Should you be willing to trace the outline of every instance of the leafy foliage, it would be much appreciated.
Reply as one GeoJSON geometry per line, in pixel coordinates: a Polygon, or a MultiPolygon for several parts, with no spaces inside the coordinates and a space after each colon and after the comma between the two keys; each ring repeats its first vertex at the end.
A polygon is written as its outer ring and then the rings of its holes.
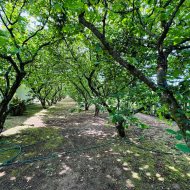
{"type": "Polygon", "coordinates": [[[122,0],[106,1],[77,0],[72,2],[68,0],[53,0],[37,1],[16,0],[14,1],[1,1],[0,6],[0,45],[0,99],[0,128],[2,128],[7,115],[8,105],[20,84],[24,81],[31,89],[35,97],[39,99],[44,107],[48,104],[55,103],[67,94],[73,98],[81,106],[87,111],[90,105],[95,104],[96,116],[100,110],[107,110],[114,124],[124,130],[129,125],[137,125],[143,129],[148,128],[134,117],[135,113],[142,112],[172,119],[178,124],[180,132],[167,131],[174,134],[178,140],[184,139],[189,147],[189,138],[187,133],[190,129],[190,118],[189,63],[189,27],[190,21],[189,12],[189,2],[184,0],[172,1],[163,0],[159,1],[144,0],[140,1],[136,0],[123,2],[122,0]]]}

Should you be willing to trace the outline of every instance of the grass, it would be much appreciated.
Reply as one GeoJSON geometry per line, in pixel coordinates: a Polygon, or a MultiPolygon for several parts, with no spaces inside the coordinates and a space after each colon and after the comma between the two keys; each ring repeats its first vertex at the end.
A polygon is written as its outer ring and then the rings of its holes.
{"type": "Polygon", "coordinates": [[[30,117],[37,113],[43,109],[40,104],[29,104],[28,106],[27,104],[26,110],[22,116],[8,116],[5,122],[5,127],[3,128],[7,129],[14,128],[12,127],[23,125],[24,121],[28,119],[30,117]]]}
{"type": "Polygon", "coordinates": [[[52,153],[63,144],[63,139],[60,130],[55,128],[48,128],[44,127],[42,128],[37,128],[24,130],[19,134],[11,136],[6,137],[2,137],[0,141],[1,145],[1,149],[0,149],[3,153],[0,154],[0,163],[4,163],[15,156],[19,153],[19,149],[14,149],[16,145],[18,148],[19,146],[23,147],[21,150],[21,154],[15,159],[21,161],[27,159],[28,159],[42,155],[46,155],[52,153]],[[7,149],[7,151],[3,150],[7,149]]]}
{"type": "MultiPolygon", "coordinates": [[[[0,163],[4,163],[12,158],[13,158],[18,154],[20,155],[15,159],[20,160],[27,159],[32,157],[39,156],[39,154],[47,154],[50,152],[52,152],[62,144],[63,139],[59,129],[53,128],[48,128],[45,127],[41,128],[32,128],[21,131],[21,133],[13,135],[6,137],[1,137],[0,142],[0,163]],[[22,154],[19,154],[19,152],[19,146],[24,147],[22,150],[22,154]],[[17,146],[17,148],[14,147],[17,146]],[[24,150],[24,155],[23,153],[24,150]]],[[[5,123],[5,129],[9,129],[14,127],[17,126],[22,126],[25,121],[32,116],[39,112],[43,109],[40,104],[28,104],[26,110],[22,116],[8,116],[8,117],[5,123]]]]}
{"type": "MultiPolygon", "coordinates": [[[[118,157],[117,161],[123,166],[123,170],[125,170],[125,176],[128,180],[126,182],[126,186],[129,188],[133,188],[136,190],[147,189],[145,190],[152,189],[163,189],[167,187],[172,187],[172,189],[176,189],[173,187],[177,186],[181,189],[188,189],[190,180],[190,157],[184,154],[179,156],[171,154],[154,154],[149,151],[141,149],[134,145],[131,145],[126,143],[126,144],[115,145],[113,149],[116,152],[121,153],[119,154],[123,156],[118,157]]],[[[141,145],[147,149],[155,150],[160,150],[168,152],[168,147],[164,146],[163,143],[157,142],[158,143],[152,142],[153,143],[147,142],[143,142],[141,145]]]]}

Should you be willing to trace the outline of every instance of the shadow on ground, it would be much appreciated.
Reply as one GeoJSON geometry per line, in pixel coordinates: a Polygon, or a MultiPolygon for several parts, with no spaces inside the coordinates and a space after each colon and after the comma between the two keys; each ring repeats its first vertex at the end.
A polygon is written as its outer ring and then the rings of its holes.
{"type": "MultiPolygon", "coordinates": [[[[149,139],[139,140],[138,135],[135,130],[129,129],[129,138],[130,142],[116,138],[115,129],[110,125],[108,125],[107,120],[102,118],[94,118],[91,109],[89,112],[71,113],[69,110],[75,106],[71,99],[66,99],[55,107],[51,107],[44,119],[47,127],[27,130],[20,134],[4,139],[12,143],[25,145],[34,144],[33,146],[26,146],[22,155],[20,155],[16,160],[22,160],[34,158],[40,155],[48,157],[50,154],[56,156],[51,158],[24,164],[14,165],[1,168],[0,175],[0,188],[4,190],[46,189],[51,190],[120,190],[131,189],[140,190],[144,189],[148,190],[175,189],[185,190],[189,188],[190,178],[190,158],[186,155],[179,155],[159,153],[155,153],[154,150],[161,150],[167,152],[172,150],[168,145],[161,141],[154,141],[154,139],[149,139]],[[138,147],[146,147],[146,149],[138,147]]],[[[172,153],[177,153],[174,149],[172,153]]]]}

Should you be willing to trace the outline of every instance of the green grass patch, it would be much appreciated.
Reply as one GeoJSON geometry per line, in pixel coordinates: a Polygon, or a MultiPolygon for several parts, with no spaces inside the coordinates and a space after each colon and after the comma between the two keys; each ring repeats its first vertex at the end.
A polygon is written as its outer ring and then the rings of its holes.
{"type": "Polygon", "coordinates": [[[18,154],[19,154],[17,158],[15,160],[21,161],[27,159],[28,159],[42,155],[46,156],[47,155],[51,153],[55,152],[61,147],[64,142],[64,140],[59,129],[55,128],[50,128],[42,127],[44,128],[40,128],[28,129],[24,130],[19,134],[7,137],[2,137],[0,141],[1,145],[0,152],[0,163],[5,163],[13,158],[18,154]],[[21,147],[21,152],[19,152],[19,147],[21,147]]]}
{"type": "Polygon", "coordinates": [[[22,116],[8,116],[5,122],[4,128],[7,129],[9,129],[14,127],[23,125],[24,122],[30,117],[37,113],[43,109],[40,104],[30,104],[26,106],[26,110],[22,116]]]}
{"type": "Polygon", "coordinates": [[[175,182],[180,186],[180,189],[189,189],[190,173],[190,157],[184,154],[182,155],[178,155],[159,153],[153,153],[147,149],[153,150],[157,150],[165,152],[169,152],[167,148],[163,143],[159,142],[158,143],[152,142],[153,143],[148,142],[144,142],[140,145],[145,148],[144,150],[139,148],[135,145],[133,145],[126,143],[114,146],[112,150],[123,156],[118,157],[117,161],[121,164],[125,173],[125,177],[129,180],[126,181],[127,187],[132,187],[137,190],[146,189],[154,189],[171,188],[176,185],[175,182]]]}

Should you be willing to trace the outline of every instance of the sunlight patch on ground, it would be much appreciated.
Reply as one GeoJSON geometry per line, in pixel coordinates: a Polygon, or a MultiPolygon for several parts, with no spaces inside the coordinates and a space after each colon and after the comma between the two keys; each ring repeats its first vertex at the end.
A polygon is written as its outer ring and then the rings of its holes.
{"type": "Polygon", "coordinates": [[[125,163],[124,161],[123,166],[128,166],[129,165],[126,161],[125,163]]]}
{"type": "Polygon", "coordinates": [[[131,171],[132,175],[132,177],[136,179],[141,180],[141,179],[138,173],[133,171],[131,171]]]}
{"type": "Polygon", "coordinates": [[[100,119],[97,121],[92,123],[93,126],[100,125],[104,125],[105,124],[105,120],[102,119],[101,121],[100,119]]]}
{"type": "Polygon", "coordinates": [[[106,134],[102,131],[100,130],[90,129],[82,133],[84,135],[88,135],[97,136],[101,136],[106,137],[109,135],[107,134],[106,134]]]}
{"type": "Polygon", "coordinates": [[[0,134],[3,136],[8,136],[20,133],[22,130],[30,128],[40,127],[44,127],[46,126],[43,121],[42,118],[47,114],[47,110],[41,110],[41,111],[35,114],[31,117],[26,120],[23,124],[22,126],[16,126],[12,128],[8,129],[0,134]]]}
{"type": "Polygon", "coordinates": [[[145,170],[149,168],[149,165],[143,165],[145,166],[138,168],[141,170],[145,170]]]}
{"type": "Polygon", "coordinates": [[[119,162],[121,162],[121,159],[119,158],[116,160],[119,162]]]}
{"type": "Polygon", "coordinates": [[[12,181],[16,180],[16,177],[12,176],[14,177],[10,177],[11,182],[12,181]]]}
{"type": "Polygon", "coordinates": [[[24,177],[28,183],[33,177],[31,176],[24,176],[24,177]]]}
{"type": "Polygon", "coordinates": [[[116,181],[112,176],[108,174],[109,175],[106,175],[107,178],[113,180],[111,181],[116,181]]]}
{"type": "Polygon", "coordinates": [[[2,177],[7,173],[4,171],[2,172],[0,172],[0,177],[2,177]]]}
{"type": "Polygon", "coordinates": [[[156,173],[156,176],[159,181],[164,181],[164,178],[158,173],[156,173]]]}
{"type": "Polygon", "coordinates": [[[92,160],[93,158],[91,156],[87,155],[83,156],[85,157],[89,160],[92,160]]]}
{"type": "Polygon", "coordinates": [[[59,175],[61,175],[65,174],[70,171],[71,171],[71,168],[65,164],[62,164],[62,169],[59,173],[59,175]]]}
{"type": "Polygon", "coordinates": [[[126,171],[130,171],[132,169],[125,167],[123,167],[123,170],[126,171]]]}
{"type": "Polygon", "coordinates": [[[43,116],[47,115],[47,110],[41,110],[41,111],[37,113],[33,116],[27,119],[23,124],[26,125],[33,125],[35,127],[44,127],[45,125],[42,119],[42,115],[43,116]]]}
{"type": "Polygon", "coordinates": [[[127,150],[126,153],[133,154],[133,152],[129,150],[127,150]]]}
{"type": "Polygon", "coordinates": [[[130,188],[134,188],[135,186],[130,179],[127,179],[126,182],[126,187],[130,188]]]}
{"type": "Polygon", "coordinates": [[[173,166],[166,165],[169,169],[175,172],[179,172],[180,171],[173,166]]]}
{"type": "Polygon", "coordinates": [[[149,177],[151,176],[151,173],[149,172],[144,173],[149,177]]]}
{"type": "Polygon", "coordinates": [[[75,122],[74,125],[79,126],[81,124],[79,122],[75,122]]]}

